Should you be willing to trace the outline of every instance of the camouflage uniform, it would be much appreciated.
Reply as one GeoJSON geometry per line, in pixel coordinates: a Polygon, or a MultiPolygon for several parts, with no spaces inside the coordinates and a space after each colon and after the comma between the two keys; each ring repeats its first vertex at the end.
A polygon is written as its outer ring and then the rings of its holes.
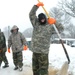
{"type": "Polygon", "coordinates": [[[17,33],[15,35],[13,32],[14,29],[20,29],[15,25],[14,25],[11,30],[12,34],[9,36],[8,43],[8,48],[10,48],[12,46],[13,57],[13,61],[15,66],[22,67],[23,65],[22,60],[23,62],[22,50],[23,50],[23,46],[26,45],[26,41],[25,38],[22,33],[17,31],[17,33]]]}
{"type": "Polygon", "coordinates": [[[5,64],[6,65],[2,67],[5,68],[7,65],[8,67],[8,61],[5,53],[6,53],[7,50],[6,45],[6,40],[3,32],[0,31],[0,67],[3,60],[5,64]]]}
{"type": "MultiPolygon", "coordinates": [[[[31,44],[31,50],[33,53],[33,62],[32,60],[33,68],[33,75],[48,75],[48,58],[50,43],[50,39],[52,35],[55,31],[52,25],[50,25],[47,23],[44,25],[42,25],[40,24],[36,15],[36,12],[39,7],[38,7],[35,5],[34,5],[29,14],[29,17],[31,22],[33,26],[33,32],[31,44]]],[[[59,24],[56,23],[56,27],[57,27],[59,31],[63,30],[63,26],[59,24]]]]}

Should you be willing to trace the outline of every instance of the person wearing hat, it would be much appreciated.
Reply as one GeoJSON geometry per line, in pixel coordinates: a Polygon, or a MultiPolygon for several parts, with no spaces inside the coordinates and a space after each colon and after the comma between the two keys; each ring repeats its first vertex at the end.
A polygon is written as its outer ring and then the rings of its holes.
{"type": "Polygon", "coordinates": [[[43,13],[39,13],[37,18],[36,14],[36,10],[37,11],[39,7],[45,5],[41,2],[40,2],[38,3],[32,7],[31,11],[29,13],[29,18],[31,23],[33,27],[33,31],[31,43],[31,51],[33,52],[32,59],[32,65],[33,75],[48,75],[48,67],[49,63],[48,58],[49,51],[50,43],[51,40],[50,39],[54,32],[55,31],[52,25],[53,24],[55,24],[59,31],[62,31],[63,30],[63,26],[60,24],[58,24],[54,18],[47,18],[45,14],[43,13]]]}
{"type": "Polygon", "coordinates": [[[23,67],[23,59],[22,50],[27,50],[27,44],[26,40],[24,36],[20,31],[19,33],[19,29],[15,24],[11,29],[11,35],[9,36],[8,43],[8,50],[9,54],[11,51],[10,50],[11,45],[12,46],[13,60],[13,62],[15,66],[14,70],[20,69],[18,70],[22,71],[23,69],[22,65],[23,67]]]}
{"type": "Polygon", "coordinates": [[[6,55],[7,48],[6,45],[6,40],[5,36],[3,32],[2,33],[0,28],[0,66],[1,68],[2,61],[6,64],[2,67],[5,68],[9,67],[8,62],[6,55]]]}

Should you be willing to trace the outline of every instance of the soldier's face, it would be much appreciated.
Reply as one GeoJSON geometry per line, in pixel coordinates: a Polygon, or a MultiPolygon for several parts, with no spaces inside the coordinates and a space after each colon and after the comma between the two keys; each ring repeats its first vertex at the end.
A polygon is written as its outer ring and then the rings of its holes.
{"type": "Polygon", "coordinates": [[[44,25],[46,23],[46,19],[42,19],[39,21],[41,25],[44,25]]]}
{"type": "Polygon", "coordinates": [[[45,19],[42,19],[41,21],[42,23],[45,22],[45,19]]]}
{"type": "Polygon", "coordinates": [[[17,29],[14,29],[13,32],[15,35],[17,33],[17,29]]]}

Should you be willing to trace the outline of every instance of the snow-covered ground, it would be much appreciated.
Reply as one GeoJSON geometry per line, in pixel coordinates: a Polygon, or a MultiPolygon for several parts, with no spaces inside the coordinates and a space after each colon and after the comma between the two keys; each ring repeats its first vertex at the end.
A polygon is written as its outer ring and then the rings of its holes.
{"type": "MultiPolygon", "coordinates": [[[[13,68],[14,70],[14,66],[12,58],[12,50],[11,53],[6,52],[7,57],[9,62],[9,67],[5,69],[4,69],[1,67],[5,64],[3,62],[0,69],[0,75],[32,75],[32,52],[29,50],[25,51],[23,51],[23,65],[24,63],[23,67],[23,71],[21,72],[18,71],[20,70],[14,71],[13,68]]],[[[50,46],[49,59],[49,65],[51,65],[59,69],[60,67],[61,69],[61,66],[65,63],[63,62],[67,61],[67,59],[65,55],[64,51],[61,45],[62,44],[51,44],[50,46]]],[[[69,55],[71,61],[69,65],[69,69],[68,70],[72,72],[73,72],[74,75],[75,75],[75,47],[71,47],[65,44],[65,46],[69,55]]]]}

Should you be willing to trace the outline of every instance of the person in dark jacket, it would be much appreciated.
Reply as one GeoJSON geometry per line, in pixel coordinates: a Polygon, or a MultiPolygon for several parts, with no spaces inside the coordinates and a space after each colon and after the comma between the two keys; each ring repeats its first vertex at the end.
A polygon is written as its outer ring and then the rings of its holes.
{"type": "Polygon", "coordinates": [[[14,70],[20,69],[18,70],[22,71],[23,70],[23,66],[22,68],[23,64],[23,57],[22,52],[23,50],[27,50],[27,44],[26,40],[24,36],[21,32],[17,31],[20,29],[15,25],[11,28],[11,35],[9,36],[8,43],[8,51],[10,54],[10,47],[12,46],[13,60],[15,66],[14,70]]]}
{"type": "Polygon", "coordinates": [[[48,75],[48,65],[49,63],[48,58],[50,43],[50,39],[54,32],[55,31],[52,25],[53,24],[55,24],[59,31],[62,30],[63,30],[63,26],[59,24],[57,24],[55,19],[53,18],[49,18],[47,19],[46,15],[43,13],[38,14],[38,18],[36,15],[36,11],[37,11],[39,7],[45,5],[41,2],[38,3],[32,7],[31,12],[30,10],[29,16],[31,23],[33,27],[33,31],[31,43],[31,49],[30,49],[33,53],[32,59],[32,63],[33,75],[48,75]]]}
{"type": "Polygon", "coordinates": [[[2,62],[2,61],[6,64],[2,67],[5,68],[9,67],[8,62],[6,55],[7,48],[6,45],[6,41],[5,36],[3,32],[2,33],[0,28],[0,67],[2,62]]]}

